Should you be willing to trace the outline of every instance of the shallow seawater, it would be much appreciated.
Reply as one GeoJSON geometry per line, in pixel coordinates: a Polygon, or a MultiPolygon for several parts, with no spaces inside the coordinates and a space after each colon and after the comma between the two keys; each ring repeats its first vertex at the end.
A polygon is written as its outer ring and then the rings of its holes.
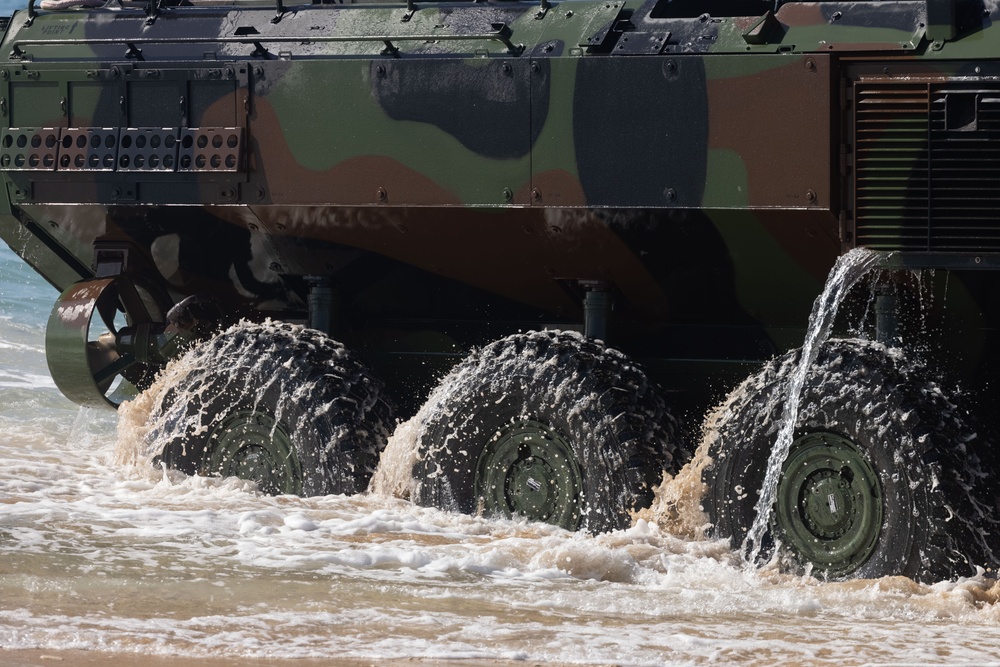
{"type": "Polygon", "coordinates": [[[468,658],[630,665],[695,664],[983,664],[1000,656],[1000,590],[986,577],[926,586],[902,578],[832,583],[765,570],[748,572],[725,543],[703,539],[696,526],[676,531],[642,519],[630,530],[594,537],[543,526],[462,516],[419,507],[388,496],[299,498],[264,496],[242,481],[183,477],[145,464],[116,464],[116,415],[77,408],[61,397],[49,379],[43,352],[44,321],[55,295],[4,247],[0,249],[0,648],[75,649],[197,657],[265,657],[468,658]]]}

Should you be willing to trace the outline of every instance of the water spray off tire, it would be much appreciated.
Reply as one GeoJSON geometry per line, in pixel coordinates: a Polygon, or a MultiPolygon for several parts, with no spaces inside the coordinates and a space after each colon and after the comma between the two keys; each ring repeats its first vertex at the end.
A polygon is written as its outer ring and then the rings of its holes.
{"type": "MultiPolygon", "coordinates": [[[[873,578],[901,574],[925,583],[975,574],[977,566],[995,566],[989,534],[997,535],[994,502],[986,491],[993,482],[973,448],[978,440],[954,400],[916,364],[877,343],[857,340],[831,340],[824,345],[806,379],[792,446],[783,467],[761,555],[766,559],[778,545],[787,560],[817,575],[832,578],[873,578]]],[[[755,506],[778,430],[789,376],[799,360],[797,350],[773,361],[730,395],[709,453],[714,462],[703,472],[708,491],[703,503],[718,537],[730,537],[735,548],[743,543],[755,518],[755,506]]]]}
{"type": "Polygon", "coordinates": [[[418,459],[414,469],[416,503],[485,516],[518,517],[596,533],[625,528],[632,524],[631,511],[649,505],[664,470],[674,472],[682,456],[674,423],[655,387],[624,355],[575,333],[546,331],[514,335],[477,350],[452,371],[429,398],[434,407],[421,430],[418,459]]]}
{"type": "Polygon", "coordinates": [[[179,362],[181,370],[154,409],[147,441],[163,445],[161,461],[188,474],[208,476],[234,476],[255,481],[262,493],[302,495],[353,494],[365,490],[390,431],[391,409],[380,396],[380,385],[347,349],[318,331],[284,323],[240,324],[188,352],[179,362]]]}

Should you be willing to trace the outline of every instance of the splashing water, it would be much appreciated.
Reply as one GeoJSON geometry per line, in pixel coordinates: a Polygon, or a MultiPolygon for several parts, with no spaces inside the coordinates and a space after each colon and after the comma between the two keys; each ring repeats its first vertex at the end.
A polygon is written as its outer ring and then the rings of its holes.
{"type": "Polygon", "coordinates": [[[884,258],[884,254],[862,248],[856,248],[838,259],[829,276],[823,292],[814,303],[799,361],[791,377],[777,437],[769,457],[762,489],[755,507],[756,517],[743,544],[743,551],[749,564],[755,564],[759,556],[762,539],[768,528],[772,508],[775,502],[781,467],[787,456],[791,445],[798,416],[800,396],[808,373],[823,343],[827,339],[841,303],[851,288],[884,258]]]}
{"type": "Polygon", "coordinates": [[[640,521],[628,530],[593,536],[545,525],[448,513],[375,494],[305,498],[263,495],[248,481],[178,475],[149,466],[146,438],[127,426],[148,427],[139,409],[125,428],[124,466],[111,464],[117,415],[77,408],[62,397],[48,378],[43,343],[52,290],[0,243],[0,362],[0,541],[5,559],[0,580],[0,664],[135,665],[294,666],[340,664],[409,667],[416,665],[710,665],[806,664],[827,667],[872,664],[996,664],[1000,632],[1000,585],[988,576],[924,585],[902,577],[834,582],[782,573],[776,568],[746,571],[726,540],[707,540],[701,530],[699,475],[678,475],[655,521],[640,521]]]}
{"type": "MultiPolygon", "coordinates": [[[[224,427],[230,415],[248,414],[274,406],[272,430],[282,423],[301,468],[301,496],[356,492],[377,459],[377,453],[387,434],[388,408],[380,397],[380,386],[342,345],[301,326],[267,320],[259,325],[242,321],[205,344],[194,347],[167,366],[153,385],[131,404],[123,406],[117,460],[125,465],[149,460],[161,452],[182,461],[189,457],[194,466],[207,467],[211,454],[211,433],[241,433],[240,426],[224,427]],[[353,457],[340,457],[343,444],[349,442],[353,457]]],[[[254,436],[247,436],[243,454],[260,447],[254,436]]]]}

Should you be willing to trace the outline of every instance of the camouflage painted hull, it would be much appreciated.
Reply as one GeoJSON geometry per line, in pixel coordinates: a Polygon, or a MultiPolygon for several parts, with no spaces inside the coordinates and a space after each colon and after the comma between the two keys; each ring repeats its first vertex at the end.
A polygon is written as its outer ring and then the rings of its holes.
{"type": "MultiPolygon", "coordinates": [[[[900,262],[954,269],[992,267],[1000,242],[1000,199],[989,171],[1000,165],[987,143],[1000,126],[1000,67],[990,15],[925,1],[788,3],[774,12],[748,2],[748,16],[710,15],[684,4],[603,2],[372,5],[123,7],[17,12],[7,28],[0,67],[1,168],[0,235],[60,291],[77,281],[120,271],[138,280],[168,305],[204,293],[284,319],[306,318],[310,275],[328,278],[337,298],[336,334],[406,386],[478,345],[524,327],[583,325],[583,286],[597,282],[614,290],[612,342],[646,363],[670,389],[697,390],[693,407],[730,386],[750,365],[799,343],[811,304],[836,256],[855,244],[906,252],[900,262]]],[[[974,305],[995,283],[981,272],[949,287],[962,294],[973,340],[988,340],[991,311],[974,305]]],[[[979,373],[985,368],[965,337],[961,350],[979,373]]]]}

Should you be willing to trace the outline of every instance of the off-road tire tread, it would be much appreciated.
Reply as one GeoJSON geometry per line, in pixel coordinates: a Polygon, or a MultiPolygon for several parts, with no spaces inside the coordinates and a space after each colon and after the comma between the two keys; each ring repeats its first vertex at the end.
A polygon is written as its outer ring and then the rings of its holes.
{"type": "Polygon", "coordinates": [[[382,386],[359,360],[340,343],[318,331],[282,322],[268,322],[260,324],[239,324],[186,352],[188,371],[164,396],[151,420],[155,424],[146,439],[166,442],[162,457],[165,462],[191,475],[199,471],[207,442],[197,434],[220,419],[228,405],[258,405],[253,398],[262,387],[270,386],[261,402],[281,401],[281,422],[287,426],[302,468],[303,495],[354,494],[365,490],[392,428],[392,409],[382,393],[382,386]]]}
{"type": "MultiPolygon", "coordinates": [[[[850,576],[875,577],[901,574],[924,582],[974,575],[976,566],[993,567],[996,562],[993,546],[998,534],[995,500],[989,500],[992,477],[983,466],[977,447],[983,446],[958,403],[958,397],[945,390],[920,365],[878,343],[860,340],[830,340],[822,347],[805,383],[795,435],[816,431],[839,432],[874,453],[874,464],[883,484],[886,505],[900,505],[883,520],[883,536],[872,557],[850,576]],[[884,539],[892,516],[909,516],[908,539],[884,539]],[[911,489],[909,494],[890,494],[892,473],[905,476],[903,487],[911,489]]],[[[742,543],[752,523],[767,458],[776,439],[782,416],[783,401],[773,397],[785,388],[801,354],[798,349],[772,361],[729,396],[709,450],[712,461],[702,476],[708,490],[703,504],[719,537],[730,537],[735,547],[742,543]]]]}
{"type": "Polygon", "coordinates": [[[529,417],[555,427],[570,440],[584,477],[583,495],[586,507],[581,528],[595,533],[624,528],[631,524],[630,510],[648,506],[665,469],[673,474],[686,455],[679,443],[677,422],[669,412],[658,391],[639,368],[622,353],[572,331],[542,331],[514,335],[475,350],[442,381],[429,400],[435,407],[420,428],[418,460],[414,467],[415,503],[470,513],[477,512],[472,479],[478,457],[490,436],[510,420],[529,417]]]}

